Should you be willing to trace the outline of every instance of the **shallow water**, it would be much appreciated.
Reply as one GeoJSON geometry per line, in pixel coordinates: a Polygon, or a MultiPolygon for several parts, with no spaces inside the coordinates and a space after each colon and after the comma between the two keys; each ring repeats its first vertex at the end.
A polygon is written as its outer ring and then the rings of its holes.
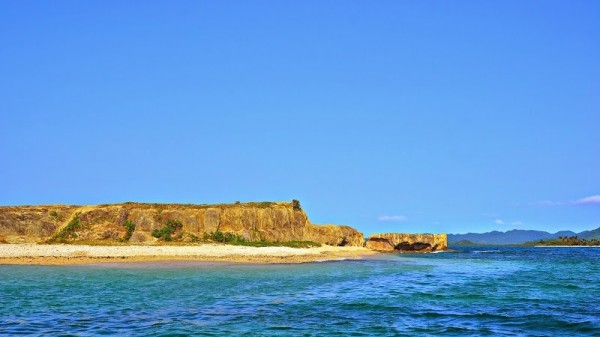
{"type": "Polygon", "coordinates": [[[105,264],[81,266],[0,266],[0,335],[89,336],[106,335],[155,336],[213,335],[282,336],[294,335],[327,336],[343,334],[350,336],[600,336],[600,248],[460,248],[461,252],[420,255],[385,255],[372,260],[331,262],[290,265],[251,265],[204,263],[159,263],[105,264]]]}

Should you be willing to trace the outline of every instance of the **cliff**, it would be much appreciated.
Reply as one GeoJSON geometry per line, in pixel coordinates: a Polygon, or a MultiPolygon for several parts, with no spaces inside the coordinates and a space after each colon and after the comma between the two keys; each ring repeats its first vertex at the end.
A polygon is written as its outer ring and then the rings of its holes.
{"type": "Polygon", "coordinates": [[[312,241],[324,244],[340,246],[364,246],[364,235],[351,227],[330,225],[320,226],[312,224],[303,210],[297,204],[286,202],[260,202],[258,203],[245,203],[210,205],[156,204],[128,203],[91,206],[72,206],[60,205],[38,206],[14,206],[0,207],[0,242],[11,243],[38,242],[50,241],[72,243],[151,242],[159,241],[153,233],[168,231],[173,241],[190,241],[201,240],[207,236],[216,233],[231,234],[249,241],[283,242],[288,241],[312,241]]]}
{"type": "Polygon", "coordinates": [[[412,234],[390,233],[385,234],[375,234],[369,237],[366,243],[366,247],[378,251],[400,251],[423,252],[429,252],[443,250],[447,249],[447,234],[412,234]]]}

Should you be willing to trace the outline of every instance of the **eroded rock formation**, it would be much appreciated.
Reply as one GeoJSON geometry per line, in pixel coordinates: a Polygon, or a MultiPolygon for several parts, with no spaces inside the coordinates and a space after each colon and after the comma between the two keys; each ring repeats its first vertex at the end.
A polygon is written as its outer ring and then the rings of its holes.
{"type": "Polygon", "coordinates": [[[129,203],[91,206],[65,206],[61,205],[41,206],[20,206],[0,207],[0,238],[9,243],[40,242],[60,236],[60,241],[78,243],[107,242],[115,241],[144,242],[152,242],[157,240],[151,235],[153,231],[162,228],[170,221],[181,222],[182,228],[178,240],[190,240],[203,237],[205,233],[221,232],[234,234],[250,241],[268,241],[273,242],[296,241],[312,241],[330,245],[341,245],[362,246],[364,242],[364,235],[351,227],[330,225],[320,226],[310,223],[306,213],[293,203],[285,202],[259,202],[212,205],[152,204],[129,203]],[[135,229],[129,234],[127,228],[127,224],[135,224],[135,229]]]}
{"type": "Polygon", "coordinates": [[[429,252],[443,250],[447,249],[447,234],[412,234],[390,233],[385,234],[375,234],[369,237],[366,243],[366,247],[378,251],[400,251],[423,252],[429,252]]]}

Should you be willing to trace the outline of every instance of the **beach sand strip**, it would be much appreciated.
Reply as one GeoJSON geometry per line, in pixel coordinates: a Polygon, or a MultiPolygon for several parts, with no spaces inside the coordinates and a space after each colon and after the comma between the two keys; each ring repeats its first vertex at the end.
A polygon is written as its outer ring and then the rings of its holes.
{"type": "Polygon", "coordinates": [[[351,259],[359,259],[378,253],[363,247],[334,247],[325,245],[313,248],[261,247],[238,246],[219,244],[205,244],[178,246],[156,245],[91,246],[87,245],[49,244],[0,244],[0,264],[22,264],[51,265],[80,264],[108,262],[185,261],[231,262],[248,263],[297,263],[351,259]]]}

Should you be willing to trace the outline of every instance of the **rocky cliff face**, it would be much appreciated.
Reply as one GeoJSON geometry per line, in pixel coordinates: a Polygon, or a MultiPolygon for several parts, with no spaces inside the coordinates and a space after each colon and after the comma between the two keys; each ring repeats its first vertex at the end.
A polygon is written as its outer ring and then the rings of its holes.
{"type": "Polygon", "coordinates": [[[282,202],[207,205],[155,204],[130,203],[92,206],[28,206],[0,207],[0,241],[12,243],[29,242],[37,242],[53,239],[63,242],[83,243],[106,242],[152,242],[157,240],[152,235],[153,231],[162,229],[170,222],[175,221],[181,224],[176,240],[189,241],[204,237],[205,233],[221,232],[234,234],[250,241],[268,241],[272,242],[295,241],[312,241],[332,245],[342,245],[363,246],[365,237],[356,230],[346,226],[320,226],[311,224],[305,212],[292,203],[282,202]]]}
{"type": "Polygon", "coordinates": [[[375,234],[369,237],[366,243],[366,247],[374,250],[383,251],[402,251],[425,252],[429,252],[443,250],[447,249],[447,234],[412,234],[390,233],[384,234],[375,234]]]}
{"type": "Polygon", "coordinates": [[[50,206],[18,206],[0,207],[0,242],[2,241],[11,243],[16,242],[35,242],[45,238],[51,237],[62,224],[66,220],[71,218],[75,210],[80,207],[75,206],[54,205],[50,206]]]}
{"type": "Polygon", "coordinates": [[[363,234],[348,226],[338,226],[329,224],[327,225],[318,225],[308,224],[304,236],[305,240],[318,242],[333,246],[364,246],[365,242],[363,234]]]}

